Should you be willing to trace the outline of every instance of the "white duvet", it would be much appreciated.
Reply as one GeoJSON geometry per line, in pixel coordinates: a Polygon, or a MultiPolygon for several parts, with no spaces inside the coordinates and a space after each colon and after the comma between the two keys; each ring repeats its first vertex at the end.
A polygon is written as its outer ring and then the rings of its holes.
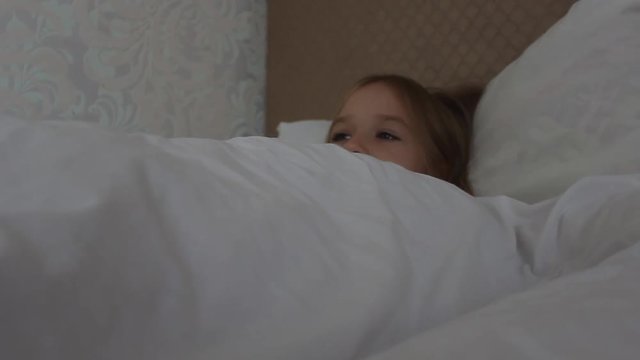
{"type": "Polygon", "coordinates": [[[537,358],[614,359],[640,354],[640,244],[640,175],[589,178],[578,182],[558,199],[530,206],[504,197],[474,199],[449,184],[364,156],[357,156],[331,145],[291,146],[264,137],[221,141],[186,139],[168,140],[149,136],[116,134],[85,125],[52,122],[35,124],[2,118],[0,122],[0,359],[155,359],[353,359],[376,355],[378,359],[537,358]]]}

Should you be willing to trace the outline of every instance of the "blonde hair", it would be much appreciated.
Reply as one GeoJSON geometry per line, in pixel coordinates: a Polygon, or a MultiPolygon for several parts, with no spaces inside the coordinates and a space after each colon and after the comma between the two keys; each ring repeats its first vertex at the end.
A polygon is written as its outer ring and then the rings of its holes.
{"type": "Polygon", "coordinates": [[[474,191],[468,178],[468,166],[470,158],[472,130],[472,116],[476,105],[482,93],[482,86],[472,86],[460,87],[450,91],[445,91],[441,89],[427,89],[417,82],[404,76],[388,74],[367,76],[355,83],[343,101],[342,107],[350,95],[362,87],[375,83],[382,83],[390,87],[405,104],[414,121],[423,129],[422,134],[429,166],[429,175],[445,180],[457,186],[472,195],[474,191]]]}

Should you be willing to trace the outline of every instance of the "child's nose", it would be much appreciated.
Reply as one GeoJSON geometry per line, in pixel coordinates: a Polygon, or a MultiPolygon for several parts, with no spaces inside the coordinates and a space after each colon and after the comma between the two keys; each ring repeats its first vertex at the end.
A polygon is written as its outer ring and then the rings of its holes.
{"type": "Polygon", "coordinates": [[[352,138],[346,142],[343,146],[345,149],[351,152],[358,153],[363,153],[367,154],[366,149],[366,148],[358,139],[352,138]]]}

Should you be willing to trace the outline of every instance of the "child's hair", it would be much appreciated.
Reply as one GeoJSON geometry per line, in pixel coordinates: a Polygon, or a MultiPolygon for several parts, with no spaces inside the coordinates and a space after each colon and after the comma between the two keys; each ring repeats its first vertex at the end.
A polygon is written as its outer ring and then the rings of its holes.
{"type": "Polygon", "coordinates": [[[413,120],[425,130],[423,135],[427,158],[430,166],[430,175],[452,183],[468,193],[473,194],[473,190],[468,177],[468,166],[470,158],[472,135],[472,118],[478,101],[483,91],[483,87],[474,85],[455,88],[448,91],[440,89],[425,88],[417,82],[404,76],[383,74],[368,76],[358,81],[347,94],[346,99],[357,90],[367,85],[375,83],[383,83],[390,87],[405,104],[413,120]]]}

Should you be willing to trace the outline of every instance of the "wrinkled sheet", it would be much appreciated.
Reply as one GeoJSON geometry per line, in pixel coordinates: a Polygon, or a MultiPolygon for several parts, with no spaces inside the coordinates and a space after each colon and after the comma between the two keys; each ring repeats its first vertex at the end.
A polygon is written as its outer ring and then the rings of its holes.
{"type": "MultiPolygon", "coordinates": [[[[628,280],[638,276],[637,243],[640,233],[640,175],[589,178],[578,182],[560,197],[530,206],[505,197],[475,198],[442,181],[330,145],[293,146],[265,138],[246,138],[223,141],[196,139],[166,139],[145,135],[124,135],[81,124],[49,122],[32,123],[2,118],[0,122],[0,359],[355,359],[383,353],[393,347],[409,360],[421,351],[447,353],[446,342],[460,336],[475,347],[471,334],[484,328],[479,318],[501,326],[508,311],[525,319],[536,312],[520,313],[520,308],[557,309],[546,317],[536,315],[537,325],[509,335],[525,338],[526,332],[557,325],[566,309],[575,310],[569,319],[597,313],[572,307],[575,298],[597,292],[602,307],[615,307],[609,326],[624,316],[627,332],[638,332],[638,314],[626,299],[638,299],[637,287],[628,280]],[[584,290],[560,298],[563,284],[579,284],[584,290]],[[403,341],[413,339],[424,346],[418,350],[403,341]]],[[[575,325],[580,330],[604,335],[596,340],[609,345],[608,330],[575,325]]],[[[570,332],[576,342],[581,333],[570,332]]]]}
{"type": "Polygon", "coordinates": [[[596,267],[560,278],[522,293],[515,294],[493,304],[412,338],[388,351],[367,360],[465,359],[573,359],[589,360],[610,359],[631,360],[640,357],[640,310],[640,287],[638,279],[640,272],[640,243],[604,261],[596,267]]]}

